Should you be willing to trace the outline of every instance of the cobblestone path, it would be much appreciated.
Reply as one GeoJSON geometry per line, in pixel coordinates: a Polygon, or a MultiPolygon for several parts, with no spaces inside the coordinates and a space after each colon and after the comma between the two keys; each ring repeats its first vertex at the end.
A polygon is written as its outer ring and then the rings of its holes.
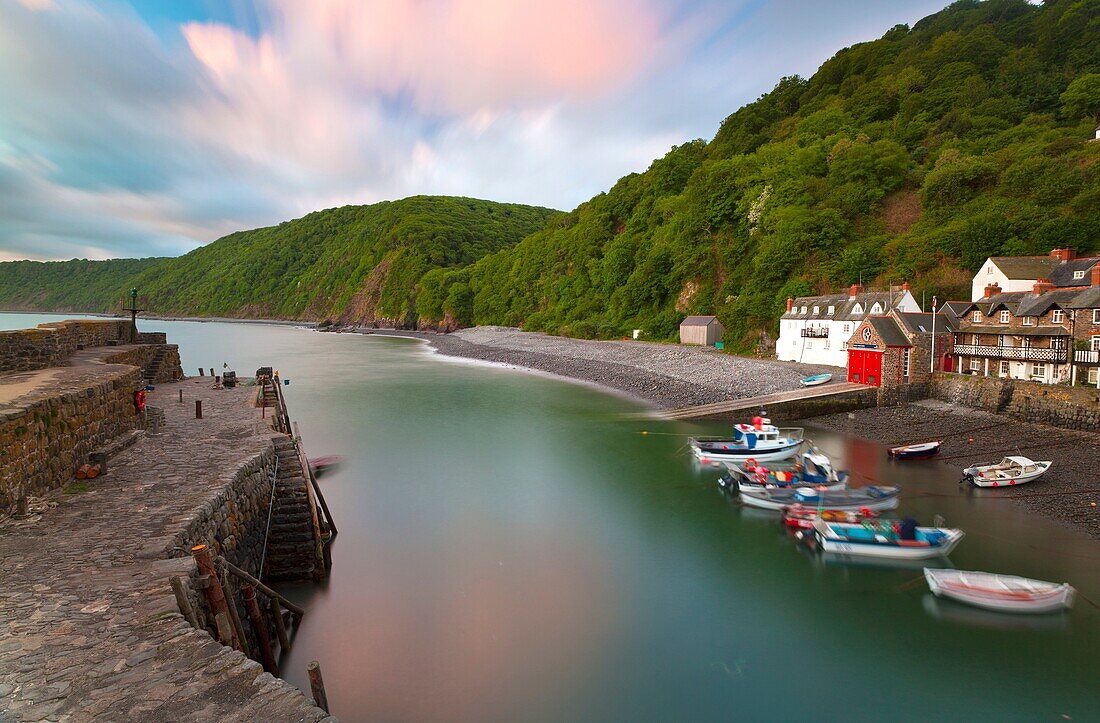
{"type": "Polygon", "coordinates": [[[208,377],[157,386],[148,403],[165,409],[166,423],[158,436],[147,436],[109,462],[108,475],[87,481],[86,491],[75,485],[51,499],[57,506],[41,506],[33,517],[0,522],[0,721],[319,721],[327,716],[296,688],[263,672],[260,665],[213,640],[206,632],[192,629],[179,613],[167,578],[190,568],[190,557],[167,559],[166,548],[199,506],[217,493],[226,483],[233,469],[271,443],[272,433],[248,401],[254,389],[212,390],[208,377]],[[203,400],[203,420],[194,419],[195,399],[203,400]],[[184,389],[184,404],[178,403],[178,389],[184,389]]]}

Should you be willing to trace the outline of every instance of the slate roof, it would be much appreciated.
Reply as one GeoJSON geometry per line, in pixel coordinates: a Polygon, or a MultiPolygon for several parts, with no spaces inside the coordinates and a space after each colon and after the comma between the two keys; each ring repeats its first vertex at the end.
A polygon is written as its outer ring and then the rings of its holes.
{"type": "MultiPolygon", "coordinates": [[[[932,314],[925,312],[899,312],[897,315],[905,329],[911,334],[930,334],[932,330],[932,314]]],[[[935,323],[936,332],[954,332],[958,327],[957,319],[949,314],[937,313],[935,323]]]]}
{"type": "Polygon", "coordinates": [[[881,308],[880,313],[884,313],[901,300],[905,292],[865,291],[852,298],[846,293],[819,296],[801,297],[794,300],[793,310],[782,315],[783,319],[829,320],[843,321],[861,321],[868,313],[871,307],[877,302],[881,308]],[[857,303],[862,307],[862,313],[853,313],[857,303]],[[833,315],[828,314],[828,306],[835,306],[833,315]],[[804,305],[807,309],[806,314],[800,311],[804,305]],[[814,314],[813,307],[818,306],[818,313],[814,314]]]}
{"type": "Polygon", "coordinates": [[[1053,272],[1055,267],[1061,263],[1059,259],[1049,256],[1019,256],[1017,257],[991,257],[991,260],[1007,278],[1015,280],[1029,280],[1043,278],[1049,278],[1053,272]]]}
{"type": "Polygon", "coordinates": [[[1069,307],[1075,309],[1093,309],[1100,308],[1100,286],[1094,286],[1079,292],[1070,303],[1069,307]]]}
{"type": "Polygon", "coordinates": [[[1032,294],[1025,294],[1018,306],[1017,314],[1021,316],[1040,316],[1048,312],[1053,308],[1067,309],[1072,301],[1081,294],[1081,290],[1077,288],[1069,288],[1065,289],[1058,289],[1038,295],[1032,294]]]}
{"type": "Polygon", "coordinates": [[[872,316],[867,319],[886,345],[896,347],[911,347],[912,343],[899,326],[897,322],[893,317],[885,316],[872,316]]]}
{"type": "Polygon", "coordinates": [[[1032,295],[1030,292],[1002,292],[978,300],[970,303],[969,307],[963,311],[963,316],[975,309],[982,311],[987,316],[1001,309],[1007,309],[1015,314],[1019,304],[1023,301],[1025,296],[1032,295]]]}
{"type": "Polygon", "coordinates": [[[681,322],[680,326],[707,326],[712,322],[717,320],[716,316],[698,315],[688,316],[681,322]]]}
{"type": "Polygon", "coordinates": [[[1060,264],[1053,269],[1049,278],[1056,287],[1080,287],[1089,286],[1091,282],[1091,270],[1100,260],[1097,256],[1076,259],[1060,264]],[[1074,272],[1084,271],[1083,277],[1079,279],[1073,279],[1074,272]]]}

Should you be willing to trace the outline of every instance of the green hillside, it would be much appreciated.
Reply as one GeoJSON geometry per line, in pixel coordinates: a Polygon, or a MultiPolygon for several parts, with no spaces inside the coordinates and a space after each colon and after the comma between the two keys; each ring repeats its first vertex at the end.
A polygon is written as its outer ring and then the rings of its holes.
{"type": "MultiPolygon", "coordinates": [[[[1018,0],[961,1],[911,27],[896,26],[880,39],[840,51],[810,79],[783,78],[773,91],[727,117],[710,143],[698,139],[675,148],[643,173],[631,175],[514,247],[486,257],[471,268],[429,277],[432,299],[449,296],[448,283],[457,286],[463,323],[517,325],[576,336],[617,336],[637,327],[653,338],[670,338],[684,313],[717,313],[727,329],[727,338],[744,349],[755,347],[763,330],[773,335],[786,297],[844,287],[858,279],[881,284],[911,280],[918,292],[968,298],[969,277],[987,255],[1043,253],[1068,244],[1084,252],[1100,250],[1100,143],[1090,143],[1100,109],[1100,2],[1084,0],[1050,0],[1040,7],[1018,0]]],[[[438,303],[420,305],[421,314],[439,315],[438,303]]]]}
{"type": "Polygon", "coordinates": [[[117,309],[118,301],[130,287],[137,286],[152,312],[165,314],[302,319],[344,318],[349,321],[384,319],[403,324],[412,323],[413,290],[422,275],[434,268],[463,266],[514,243],[539,228],[558,212],[549,209],[463,198],[418,196],[399,201],[324,210],[276,226],[233,233],[181,257],[168,259],[0,263],[0,308],[107,311],[117,309]]]}

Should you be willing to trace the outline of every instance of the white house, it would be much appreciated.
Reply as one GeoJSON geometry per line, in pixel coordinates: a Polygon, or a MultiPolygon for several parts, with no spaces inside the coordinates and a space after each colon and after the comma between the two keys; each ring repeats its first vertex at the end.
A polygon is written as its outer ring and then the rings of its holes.
{"type": "Polygon", "coordinates": [[[860,285],[853,285],[847,294],[792,298],[787,299],[787,312],[781,317],[779,337],[776,346],[778,360],[846,367],[848,359],[847,344],[856,326],[869,316],[885,315],[892,307],[902,312],[921,312],[906,282],[899,290],[885,291],[865,291],[860,285]]]}
{"type": "Polygon", "coordinates": [[[1037,281],[1048,280],[1056,287],[1087,286],[1091,266],[1097,262],[1096,258],[1078,258],[1074,249],[1054,249],[1046,256],[989,257],[972,279],[972,303],[985,298],[985,289],[992,285],[998,286],[1002,293],[1030,292],[1037,281]]]}

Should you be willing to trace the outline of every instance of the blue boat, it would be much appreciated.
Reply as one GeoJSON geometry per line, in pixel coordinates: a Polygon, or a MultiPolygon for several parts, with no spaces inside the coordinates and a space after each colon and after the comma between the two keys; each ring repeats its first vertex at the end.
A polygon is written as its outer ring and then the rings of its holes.
{"type": "Polygon", "coordinates": [[[848,472],[834,470],[830,459],[815,448],[804,453],[797,463],[782,461],[765,466],[758,463],[725,464],[726,470],[719,478],[719,485],[730,492],[749,490],[772,489],[783,489],[795,487],[812,486],[834,491],[846,488],[848,472]]]}
{"type": "Polygon", "coordinates": [[[825,373],[806,377],[800,380],[799,384],[803,387],[808,387],[821,385],[830,381],[833,376],[831,373],[825,373]]]}

